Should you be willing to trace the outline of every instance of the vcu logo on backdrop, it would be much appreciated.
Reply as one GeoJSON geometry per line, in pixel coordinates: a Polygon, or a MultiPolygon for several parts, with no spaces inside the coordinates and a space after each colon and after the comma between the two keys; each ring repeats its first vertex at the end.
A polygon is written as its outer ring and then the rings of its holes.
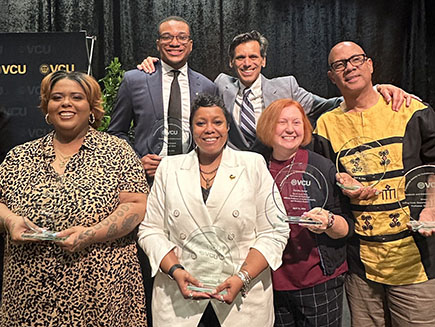
{"type": "Polygon", "coordinates": [[[52,72],[54,72],[60,70],[64,70],[68,72],[71,72],[75,70],[75,64],[59,63],[61,64],[41,64],[39,68],[40,73],[44,75],[46,75],[52,72]]]}
{"type": "Polygon", "coordinates": [[[3,64],[1,65],[0,66],[0,74],[7,75],[22,75],[26,74],[27,70],[27,65],[25,64],[3,64]]]}

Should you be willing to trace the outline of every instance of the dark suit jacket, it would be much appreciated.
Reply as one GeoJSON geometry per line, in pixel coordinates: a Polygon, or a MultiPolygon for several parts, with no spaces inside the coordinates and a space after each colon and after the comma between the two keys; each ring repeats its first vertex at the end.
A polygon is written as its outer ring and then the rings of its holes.
{"type": "MultiPolygon", "coordinates": [[[[109,133],[115,135],[124,139],[132,145],[138,155],[141,157],[152,152],[157,154],[162,150],[163,142],[156,131],[163,126],[164,113],[162,91],[162,67],[159,61],[156,65],[156,70],[152,75],[136,69],[126,72],[118,92],[116,103],[112,112],[111,122],[108,129],[109,133]],[[133,145],[127,134],[130,128],[131,121],[133,121],[135,131],[133,145]]],[[[192,103],[195,96],[200,93],[205,93],[217,95],[217,88],[214,83],[202,75],[188,68],[188,74],[190,93],[190,99],[192,103]]]]}

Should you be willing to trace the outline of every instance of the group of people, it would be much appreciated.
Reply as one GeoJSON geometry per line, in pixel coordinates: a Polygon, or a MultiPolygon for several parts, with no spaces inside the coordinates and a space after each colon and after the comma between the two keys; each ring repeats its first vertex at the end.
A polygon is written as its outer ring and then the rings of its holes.
{"type": "MultiPolygon", "coordinates": [[[[266,79],[260,72],[266,63],[268,41],[256,31],[236,35],[229,48],[229,62],[237,77],[221,74],[213,82],[188,67],[187,61],[193,45],[191,27],[182,17],[172,16],[159,22],[157,45],[161,59],[148,57],[138,69],[125,72],[107,133],[95,131],[102,117],[101,94],[97,81],[84,73],[58,71],[45,76],[41,85],[41,109],[55,130],[42,138],[14,147],[0,166],[0,232],[5,232],[4,279],[0,318],[0,326],[147,326],[145,295],[135,242],[145,251],[154,280],[151,304],[153,326],[341,326],[344,284],[354,326],[434,326],[435,313],[432,309],[435,291],[435,246],[432,228],[415,232],[407,228],[408,218],[393,198],[384,196],[411,167],[435,163],[435,114],[432,108],[392,85],[372,86],[373,63],[361,47],[352,42],[340,42],[330,51],[328,76],[341,92],[344,98],[324,99],[301,88],[293,76],[266,79]],[[382,179],[374,188],[371,182],[380,174],[369,170],[364,181],[357,181],[343,172],[337,174],[335,162],[347,140],[364,135],[387,147],[383,158],[389,161],[382,179]],[[279,188],[294,166],[313,167],[324,177],[327,190],[323,206],[314,208],[308,199],[296,208],[291,191],[305,192],[294,184],[279,188]],[[288,224],[287,217],[304,217],[302,224],[288,224]],[[359,184],[354,188],[339,188],[339,184],[359,184]],[[128,136],[133,121],[134,140],[128,136]],[[317,121],[314,133],[310,121],[317,121]]],[[[435,221],[435,216],[428,207],[420,216],[421,221],[435,221]]]]}

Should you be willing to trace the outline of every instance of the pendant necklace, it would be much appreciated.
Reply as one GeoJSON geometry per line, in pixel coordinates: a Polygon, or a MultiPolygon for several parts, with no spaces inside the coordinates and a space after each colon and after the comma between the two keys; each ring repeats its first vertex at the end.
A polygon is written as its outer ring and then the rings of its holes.
{"type": "Polygon", "coordinates": [[[213,181],[217,174],[217,169],[218,171],[219,166],[213,170],[209,172],[203,171],[200,167],[200,172],[201,178],[205,181],[206,185],[206,189],[209,189],[211,186],[212,181],[213,181]],[[214,176],[207,178],[203,175],[212,175],[214,176]]]}
{"type": "Polygon", "coordinates": [[[58,157],[59,163],[59,167],[63,170],[71,158],[73,156],[71,155],[66,155],[62,153],[58,148],[57,151],[59,155],[58,157]]]}

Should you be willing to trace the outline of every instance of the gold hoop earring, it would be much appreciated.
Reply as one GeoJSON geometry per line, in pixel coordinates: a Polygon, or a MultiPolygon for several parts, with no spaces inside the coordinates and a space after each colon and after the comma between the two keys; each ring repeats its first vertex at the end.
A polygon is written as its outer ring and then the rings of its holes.
{"type": "Polygon", "coordinates": [[[45,116],[45,120],[48,125],[51,125],[51,121],[50,123],[49,118],[48,112],[45,116]]]}
{"type": "Polygon", "coordinates": [[[94,124],[96,119],[95,120],[95,116],[92,112],[89,117],[89,123],[90,125],[94,124]]]}

